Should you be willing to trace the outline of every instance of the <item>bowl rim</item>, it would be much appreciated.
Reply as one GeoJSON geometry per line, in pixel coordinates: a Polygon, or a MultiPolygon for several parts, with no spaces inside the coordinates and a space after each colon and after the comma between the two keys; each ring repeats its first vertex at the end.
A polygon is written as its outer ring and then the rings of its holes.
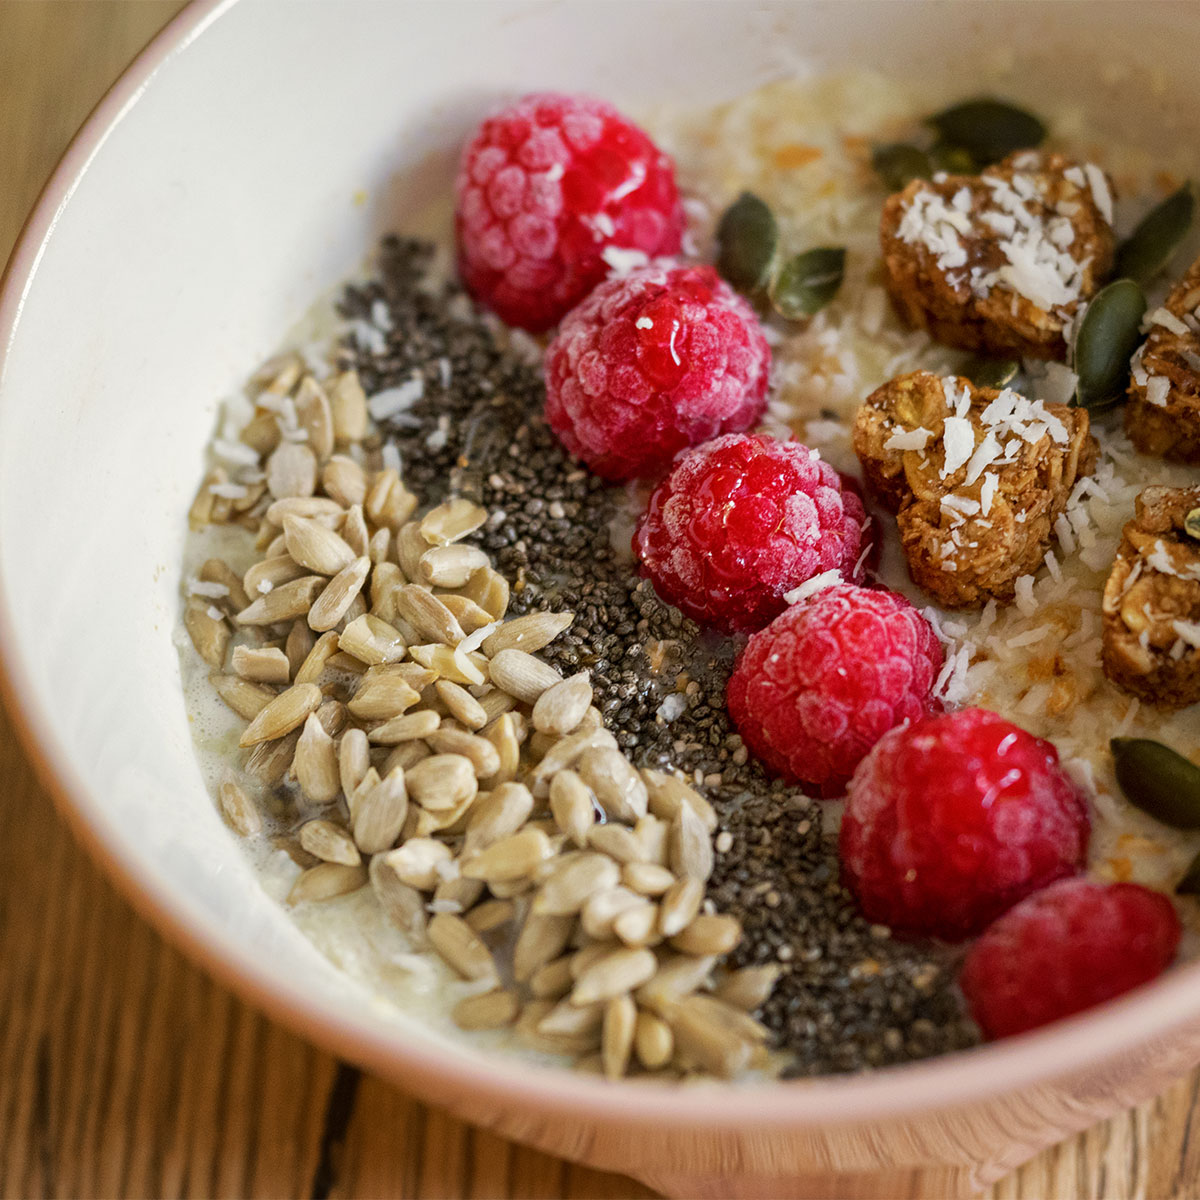
{"type": "MultiPolygon", "coordinates": [[[[28,698],[28,669],[16,637],[7,581],[0,575],[0,695],[39,780],[77,840],[136,912],[224,987],[311,1043],[438,1102],[454,1086],[506,1108],[552,1109],[567,1117],[623,1125],[651,1121],[660,1128],[780,1129],[851,1124],[982,1102],[1098,1066],[1200,1017],[1200,960],[1177,966],[1160,979],[1099,1008],[1035,1032],[965,1051],[852,1076],[824,1076],[763,1085],[668,1089],[601,1080],[564,1069],[523,1063],[517,1072],[504,1054],[481,1054],[471,1061],[427,1044],[405,1042],[376,1023],[324,1008],[288,979],[269,972],[248,951],[224,941],[217,923],[158,883],[99,819],[90,784],[66,762],[50,713],[28,698]]],[[[0,281],[0,406],[4,404],[6,369],[27,295],[57,222],[109,135],[141,99],[153,78],[241,0],[191,0],[138,54],[94,107],[49,177],[20,232],[0,281]]]]}

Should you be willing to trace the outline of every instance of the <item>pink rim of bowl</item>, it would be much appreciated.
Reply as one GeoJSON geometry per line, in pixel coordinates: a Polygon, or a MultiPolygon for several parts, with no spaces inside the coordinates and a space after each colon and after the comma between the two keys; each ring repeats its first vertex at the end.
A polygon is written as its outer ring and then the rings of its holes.
{"type": "MultiPolygon", "coordinates": [[[[986,1100],[1062,1077],[1169,1032],[1200,1014],[1200,961],[1179,967],[1143,990],[1045,1030],[967,1052],[854,1077],[830,1077],[762,1087],[672,1090],[666,1107],[662,1089],[611,1083],[561,1070],[522,1064],[518,1073],[498,1054],[469,1062],[384,1034],[380,1028],[314,1004],[300,989],[262,969],[249,953],[221,943],[218,929],[146,876],[120,846],[88,820],[89,783],[65,763],[50,713],[20,698],[30,691],[8,604],[8,581],[0,578],[0,685],[8,711],[39,777],[79,841],[140,915],[230,990],[313,1043],[421,1093],[427,1091],[426,1078],[437,1080],[439,1093],[453,1085],[507,1105],[516,1101],[576,1119],[651,1123],[672,1128],[782,1129],[865,1122],[986,1100]]],[[[10,347],[18,334],[23,301],[58,218],[110,132],[140,99],[149,81],[239,0],[193,0],[134,60],[87,118],[43,189],[22,230],[0,283],[0,387],[10,347]]]]}

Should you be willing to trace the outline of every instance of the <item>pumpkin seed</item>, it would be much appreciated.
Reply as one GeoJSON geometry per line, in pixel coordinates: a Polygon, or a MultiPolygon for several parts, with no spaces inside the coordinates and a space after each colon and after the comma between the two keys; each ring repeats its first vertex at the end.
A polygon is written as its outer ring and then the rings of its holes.
{"type": "Polygon", "coordinates": [[[1000,390],[1008,386],[1020,371],[1020,362],[1015,360],[990,358],[981,356],[973,356],[959,369],[959,374],[969,379],[975,387],[1000,390]]]}
{"type": "Polygon", "coordinates": [[[953,174],[970,174],[976,171],[976,162],[969,150],[939,140],[929,151],[929,157],[935,171],[953,174]]]}
{"type": "Polygon", "coordinates": [[[1195,217],[1196,199],[1194,187],[1189,181],[1149,212],[1118,249],[1115,274],[1145,285],[1164,269],[1191,228],[1195,217]]]}
{"type": "Polygon", "coordinates": [[[778,225],[768,206],[758,197],[749,192],[743,192],[721,217],[716,233],[718,246],[717,270],[730,284],[742,292],[756,292],[764,286],[776,254],[779,238],[778,225]]]}
{"type": "Polygon", "coordinates": [[[846,250],[840,247],[818,247],[794,256],[785,263],[770,285],[770,300],[777,312],[787,320],[800,320],[814,315],[834,298],[843,281],[846,250]]]}
{"type": "Polygon", "coordinates": [[[996,162],[1015,151],[1039,146],[1046,137],[1046,127],[1037,117],[1008,103],[987,97],[962,102],[926,118],[925,123],[934,129],[943,143],[970,153],[976,167],[982,167],[996,162]]]}
{"type": "Polygon", "coordinates": [[[1177,894],[1186,895],[1200,895],[1200,853],[1192,861],[1175,889],[1177,894]]]}
{"type": "Polygon", "coordinates": [[[1141,340],[1140,325],[1146,306],[1145,296],[1138,284],[1129,279],[1119,279],[1100,290],[1087,308],[1075,339],[1074,366],[1078,379],[1075,404],[1090,409],[1102,408],[1122,394],[1127,386],[1132,356],[1141,340]]]}
{"type": "Polygon", "coordinates": [[[1200,829],[1200,768],[1172,749],[1151,739],[1131,738],[1112,738],[1110,743],[1115,765],[1116,778],[1127,799],[1138,808],[1165,824],[1178,829],[1200,829]]]}
{"type": "Polygon", "coordinates": [[[1186,515],[1184,523],[1185,532],[1191,537],[1200,540],[1200,508],[1196,508],[1189,511],[1186,515]]]}
{"type": "Polygon", "coordinates": [[[933,172],[933,165],[928,155],[916,146],[904,143],[892,143],[873,147],[871,158],[872,166],[890,192],[900,192],[914,179],[928,179],[933,172]]]}

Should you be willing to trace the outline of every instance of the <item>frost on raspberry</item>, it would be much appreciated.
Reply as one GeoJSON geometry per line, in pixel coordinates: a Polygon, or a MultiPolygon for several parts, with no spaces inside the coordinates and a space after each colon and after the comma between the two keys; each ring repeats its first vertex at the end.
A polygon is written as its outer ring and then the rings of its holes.
{"type": "Polygon", "coordinates": [[[896,724],[920,718],[929,710],[933,686],[943,661],[943,650],[930,624],[902,595],[840,583],[790,608],[750,639],[731,676],[726,694],[730,716],[747,745],[774,772],[826,796],[839,794],[864,755],[896,724]]]}
{"type": "Polygon", "coordinates": [[[1085,863],[1090,824],[1086,801],[1059,763],[1055,748],[990,711],[968,709],[928,717],[885,734],[859,765],[849,785],[839,841],[844,878],[866,916],[906,936],[931,936],[953,941],[974,935],[1021,899],[1060,878],[1077,873],[1085,863]]]}
{"type": "Polygon", "coordinates": [[[785,594],[817,577],[835,571],[844,582],[860,579],[866,517],[861,499],[817,453],[797,442],[782,442],[764,435],[730,434],[682,453],[653,493],[635,534],[633,550],[660,597],[702,625],[725,632],[748,632],[761,628],[785,609],[785,594]]]}
{"type": "Polygon", "coordinates": [[[708,266],[647,266],[601,284],[564,321],[545,354],[546,417],[565,448],[604,478],[619,480],[648,476],[665,468],[678,451],[724,433],[742,431],[757,423],[765,409],[771,354],[754,311],[708,266]]]}
{"type": "Polygon", "coordinates": [[[1175,958],[1181,935],[1180,920],[1170,900],[1164,894],[1131,883],[1105,884],[1083,879],[1064,880],[1028,898],[997,920],[973,946],[964,963],[960,983],[972,1016],[986,1036],[994,1039],[1024,1032],[1082,1011],[1127,992],[1159,976],[1175,958]]]}
{"type": "Polygon", "coordinates": [[[605,102],[580,96],[534,93],[485,120],[464,151],[456,184],[456,225],[460,273],[468,291],[508,323],[537,333],[553,326],[607,275],[606,251],[621,250],[652,257],[678,253],[684,220],[671,161],[645,133],[605,102]]]}

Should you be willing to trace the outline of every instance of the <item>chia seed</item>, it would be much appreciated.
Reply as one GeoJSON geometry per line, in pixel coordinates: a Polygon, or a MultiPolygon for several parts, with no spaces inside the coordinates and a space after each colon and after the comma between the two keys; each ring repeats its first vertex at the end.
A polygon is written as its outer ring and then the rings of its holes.
{"type": "Polygon", "coordinates": [[[368,395],[418,377],[425,385],[421,399],[382,427],[402,458],[406,485],[433,505],[452,492],[483,504],[494,516],[471,537],[512,584],[510,615],[543,609],[575,611],[576,621],[541,655],[567,673],[590,669],[598,707],[624,750],[640,765],[683,770],[707,794],[722,821],[708,900],[742,919],[744,938],[731,957],[733,966],[777,962],[786,968],[760,1016],[788,1057],[787,1076],[808,1076],[895,1064],[963,1048],[979,1040],[955,988],[956,956],[937,945],[901,942],[860,916],[840,881],[836,838],[825,833],[820,803],[764,774],[728,721],[723,694],[739,643],[707,635],[640,580],[630,553],[630,494],[595,477],[566,455],[541,417],[544,395],[540,368],[531,362],[528,338],[510,349],[503,326],[476,312],[456,282],[431,279],[433,244],[391,236],[382,242],[377,278],[348,288],[340,305],[344,316],[373,324],[380,337],[350,336],[340,350],[341,366],[356,368],[368,395]]]}

